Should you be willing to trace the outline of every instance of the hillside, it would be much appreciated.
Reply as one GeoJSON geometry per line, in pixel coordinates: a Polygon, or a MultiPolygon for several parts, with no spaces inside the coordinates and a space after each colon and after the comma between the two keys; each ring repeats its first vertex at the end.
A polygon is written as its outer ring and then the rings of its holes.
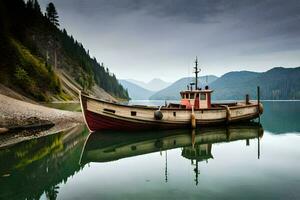
{"type": "MultiPolygon", "coordinates": [[[[187,77],[180,79],[169,86],[168,87],[157,92],[150,97],[151,100],[173,100],[178,99],[180,98],[180,94],[179,94],[181,90],[185,90],[187,87],[187,85],[195,78],[190,77],[187,77]]],[[[209,84],[217,79],[218,77],[211,75],[207,76],[201,76],[198,80],[200,83],[200,85],[206,85],[206,77],[207,79],[207,83],[209,84]]]]}
{"type": "Polygon", "coordinates": [[[149,97],[155,92],[146,89],[126,80],[119,80],[119,81],[123,87],[127,89],[129,96],[132,100],[145,100],[149,99],[149,97]]]}
{"type": "Polygon", "coordinates": [[[96,58],[91,58],[88,50],[85,49],[82,44],[69,35],[65,29],[60,31],[58,22],[51,21],[49,16],[42,13],[37,0],[30,0],[25,2],[22,0],[4,0],[0,2],[0,42],[0,83],[12,89],[29,98],[40,101],[65,100],[69,100],[77,98],[76,90],[72,90],[69,88],[76,88],[81,90],[85,90],[92,94],[101,98],[107,98],[111,99],[116,98],[128,99],[128,93],[118,82],[116,78],[102,62],[100,65],[96,58]]]}
{"type": "MultiPolygon", "coordinates": [[[[230,72],[225,74],[219,78],[211,76],[208,81],[210,88],[214,90],[214,92],[212,96],[213,100],[231,100],[244,99],[246,94],[249,94],[251,99],[256,99],[257,92],[256,89],[259,85],[261,89],[261,99],[272,100],[287,100],[300,99],[300,67],[294,68],[289,68],[277,67],[262,73],[246,71],[242,71],[230,72]]],[[[192,78],[182,78],[174,83],[170,86],[152,95],[149,99],[156,99],[160,100],[167,99],[180,99],[179,92],[182,90],[186,89],[186,86],[192,78]]],[[[201,77],[201,83],[203,83],[205,77],[201,77]]]]}
{"type": "Polygon", "coordinates": [[[240,71],[242,72],[232,72],[225,74],[217,80],[211,84],[211,88],[214,89],[213,99],[243,99],[246,94],[250,94],[250,98],[256,98],[256,87],[260,85],[261,91],[261,98],[270,100],[293,99],[300,99],[300,67],[294,68],[287,68],[277,67],[262,73],[240,71]]]}
{"type": "Polygon", "coordinates": [[[255,85],[252,89],[250,85],[243,84],[254,79],[259,76],[259,73],[255,72],[245,71],[236,71],[234,72],[230,72],[225,74],[213,82],[210,86],[214,91],[212,98],[218,100],[225,100],[239,99],[244,98],[245,94],[250,93],[251,90],[251,94],[255,93],[257,86],[255,85]]]}

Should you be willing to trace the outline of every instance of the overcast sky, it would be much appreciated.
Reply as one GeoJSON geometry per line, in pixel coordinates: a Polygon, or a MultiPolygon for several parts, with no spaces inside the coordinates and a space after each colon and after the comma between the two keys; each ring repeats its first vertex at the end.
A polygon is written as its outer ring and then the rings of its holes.
{"type": "MultiPolygon", "coordinates": [[[[227,72],[244,70],[257,71],[265,71],[273,67],[281,66],[286,67],[295,67],[300,66],[300,0],[203,0],[72,0],[52,0],[58,11],[61,27],[64,28],[88,49],[91,55],[96,57],[98,61],[103,62],[118,78],[125,79],[132,78],[138,80],[148,81],[154,78],[160,78],[166,81],[174,81],[191,73],[195,57],[198,56],[202,75],[213,74],[219,76],[227,72]]],[[[45,8],[49,0],[40,0],[41,8],[45,8]]]]}

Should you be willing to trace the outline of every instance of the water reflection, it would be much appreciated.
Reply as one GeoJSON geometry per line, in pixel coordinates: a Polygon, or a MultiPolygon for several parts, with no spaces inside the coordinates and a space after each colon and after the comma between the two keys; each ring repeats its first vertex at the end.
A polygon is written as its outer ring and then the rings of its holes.
{"type": "Polygon", "coordinates": [[[56,199],[60,189],[58,184],[67,182],[69,178],[82,169],[90,162],[108,162],[124,158],[157,152],[164,153],[165,158],[164,177],[165,182],[168,182],[168,163],[167,150],[181,148],[181,154],[184,158],[189,159],[194,167],[195,180],[195,184],[198,184],[199,170],[197,163],[213,159],[212,150],[214,144],[239,140],[245,140],[248,145],[250,139],[258,139],[262,137],[263,133],[262,127],[256,123],[249,123],[247,124],[215,128],[205,128],[191,132],[190,130],[179,130],[156,132],[133,133],[107,132],[95,133],[88,135],[86,128],[82,126],[77,127],[70,131],[24,142],[6,149],[0,150],[0,186],[1,190],[0,199],[38,199],[42,196],[48,199],[56,199]]]}
{"type": "Polygon", "coordinates": [[[299,135],[300,128],[299,124],[300,102],[264,102],[265,112],[261,119],[264,128],[255,123],[214,128],[202,128],[193,132],[189,130],[181,130],[127,133],[113,132],[104,132],[89,134],[84,126],[80,126],[65,132],[23,142],[0,150],[0,199],[146,199],[202,199],[274,199],[278,198],[299,199],[299,194],[298,190],[300,181],[299,170],[300,166],[299,135]],[[279,136],[275,134],[283,134],[279,136]]]}
{"type": "Polygon", "coordinates": [[[261,121],[264,127],[264,129],[272,133],[277,134],[281,134],[295,132],[300,132],[300,116],[299,118],[300,110],[300,101],[266,101],[262,103],[264,107],[264,112],[262,116],[261,117],[261,121]]]}
{"type": "Polygon", "coordinates": [[[59,189],[58,184],[62,182],[66,182],[68,178],[80,170],[83,167],[77,164],[85,141],[88,135],[86,128],[83,126],[79,126],[69,131],[49,136],[20,143],[9,148],[3,149],[0,150],[0,159],[1,163],[0,168],[0,189],[1,187],[0,199],[39,199],[44,193],[48,199],[55,199],[59,189]]]}
{"type": "MultiPolygon", "coordinates": [[[[83,166],[91,162],[108,162],[130,157],[157,152],[161,152],[165,151],[165,181],[168,182],[168,174],[167,170],[168,163],[167,154],[167,150],[181,148],[181,156],[191,161],[191,165],[195,166],[194,170],[195,176],[195,183],[197,186],[199,173],[198,163],[203,161],[208,162],[209,159],[213,159],[212,150],[214,144],[226,142],[228,143],[233,141],[244,140],[246,145],[250,145],[249,139],[257,139],[258,144],[263,135],[263,127],[258,123],[253,122],[238,125],[234,125],[223,127],[204,128],[197,130],[176,130],[156,132],[145,132],[141,133],[137,132],[133,133],[107,132],[100,132],[91,134],[87,140],[81,156],[80,163],[83,166]]],[[[259,144],[258,145],[257,154],[258,160],[260,156],[259,144]]]]}

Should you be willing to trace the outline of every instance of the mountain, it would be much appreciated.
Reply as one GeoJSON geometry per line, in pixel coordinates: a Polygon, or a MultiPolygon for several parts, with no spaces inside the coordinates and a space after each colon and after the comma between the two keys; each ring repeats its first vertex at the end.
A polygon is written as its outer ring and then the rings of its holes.
{"type": "Polygon", "coordinates": [[[170,82],[166,82],[160,79],[156,78],[154,79],[153,79],[147,83],[148,88],[147,86],[146,88],[153,91],[158,91],[165,88],[171,84],[170,82]]]}
{"type": "Polygon", "coordinates": [[[88,50],[85,49],[81,43],[68,34],[65,29],[60,31],[57,19],[50,18],[50,14],[44,15],[41,11],[40,6],[37,0],[29,0],[25,2],[22,0],[0,0],[0,7],[0,83],[29,98],[40,101],[63,100],[70,100],[78,97],[78,90],[85,90],[94,95],[104,98],[117,98],[128,99],[128,95],[126,91],[118,82],[116,78],[102,62],[100,65],[96,58],[91,58],[88,50]]]}
{"type": "MultiPolygon", "coordinates": [[[[194,78],[192,77],[186,77],[180,79],[169,86],[157,92],[150,97],[151,100],[173,100],[178,99],[180,98],[180,94],[179,94],[181,90],[186,90],[187,86],[194,78]]],[[[219,78],[213,75],[208,75],[210,76],[202,76],[197,80],[199,81],[201,86],[206,84],[206,78],[207,80],[208,85],[209,84],[219,78]]]]}
{"type": "Polygon", "coordinates": [[[146,83],[146,82],[136,80],[132,79],[128,79],[125,81],[128,81],[137,85],[148,90],[153,91],[158,91],[165,88],[170,85],[172,84],[170,82],[166,82],[160,79],[156,78],[155,78],[150,81],[146,83]]]}
{"type": "MultiPolygon", "coordinates": [[[[261,99],[272,100],[289,100],[300,99],[300,67],[292,68],[275,67],[265,72],[260,73],[256,72],[244,71],[240,71],[230,72],[225,74],[219,78],[212,76],[209,80],[209,87],[214,90],[213,94],[212,96],[213,100],[233,100],[244,99],[246,94],[249,94],[251,99],[257,99],[257,86],[260,86],[261,95],[261,99]]],[[[182,78],[174,83],[170,86],[162,90],[157,92],[150,97],[150,99],[157,99],[161,100],[166,99],[180,99],[179,93],[181,89],[182,90],[186,89],[186,86],[192,78],[182,78]]],[[[201,76],[201,81],[203,84],[203,78],[206,78],[201,76]]]]}
{"type": "Polygon", "coordinates": [[[127,89],[129,96],[132,100],[148,100],[149,98],[154,92],[146,89],[138,85],[133,83],[126,80],[119,80],[120,83],[123,87],[127,89]]]}
{"type": "Polygon", "coordinates": [[[213,82],[210,86],[210,88],[214,90],[214,92],[212,96],[213,99],[217,100],[230,99],[230,100],[244,98],[245,94],[248,94],[249,89],[253,92],[255,92],[257,86],[252,87],[254,88],[249,87],[250,85],[243,84],[249,81],[250,81],[259,76],[260,73],[247,71],[233,71],[235,72],[230,72],[225,74],[213,82]],[[233,88],[237,88],[234,91],[233,88]]]}
{"type": "Polygon", "coordinates": [[[147,83],[145,83],[145,82],[133,79],[124,79],[125,81],[130,82],[134,84],[143,88],[147,88],[147,83]]]}
{"type": "Polygon", "coordinates": [[[294,68],[289,68],[277,67],[262,73],[244,71],[236,72],[230,72],[225,74],[211,84],[210,86],[214,91],[213,95],[213,99],[244,99],[245,94],[249,94],[251,99],[256,99],[256,89],[259,85],[261,89],[261,99],[275,100],[288,99],[300,99],[300,67],[294,68]]]}

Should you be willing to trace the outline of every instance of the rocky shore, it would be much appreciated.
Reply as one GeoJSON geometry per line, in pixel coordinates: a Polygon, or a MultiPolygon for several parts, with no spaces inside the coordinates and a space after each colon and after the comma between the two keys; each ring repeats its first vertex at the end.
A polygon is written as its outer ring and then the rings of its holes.
{"type": "Polygon", "coordinates": [[[51,108],[19,100],[0,94],[0,147],[6,146],[24,140],[51,134],[70,129],[78,125],[83,123],[82,113],[78,112],[65,111],[51,108]]]}

